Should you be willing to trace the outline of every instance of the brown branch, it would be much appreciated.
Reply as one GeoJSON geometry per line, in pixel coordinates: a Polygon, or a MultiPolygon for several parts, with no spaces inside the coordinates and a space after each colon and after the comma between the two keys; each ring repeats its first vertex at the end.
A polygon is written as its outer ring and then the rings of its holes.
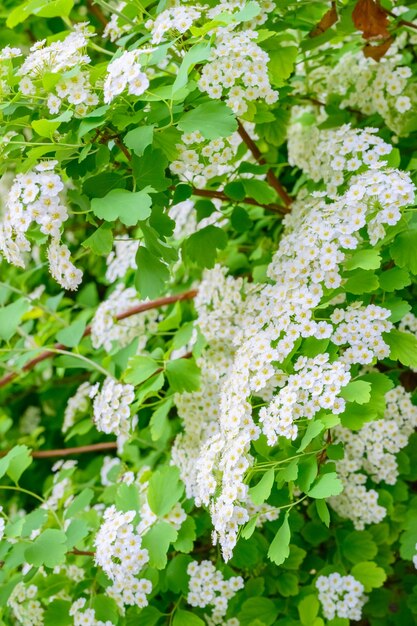
{"type": "MultiPolygon", "coordinates": [[[[40,450],[31,450],[30,453],[33,458],[61,458],[61,457],[93,452],[97,452],[108,451],[117,449],[117,442],[103,442],[100,443],[60,449],[40,450]]],[[[0,458],[6,456],[9,450],[2,450],[0,453],[0,458]]]]}
{"type": "MultiPolygon", "coordinates": [[[[283,212],[289,212],[292,201],[292,199],[286,190],[276,177],[272,169],[269,169],[266,176],[267,181],[271,187],[275,190],[284,203],[283,212]]],[[[262,154],[257,146],[245,129],[241,122],[238,119],[238,132],[244,142],[248,147],[251,153],[260,164],[267,164],[262,154]]]]}
{"type": "MultiPolygon", "coordinates": [[[[195,297],[197,290],[191,290],[180,294],[164,297],[151,301],[139,304],[115,316],[118,321],[142,312],[174,303],[178,301],[190,300],[195,297]]],[[[39,363],[55,356],[56,350],[65,350],[66,346],[57,342],[52,348],[55,351],[48,350],[43,351],[36,357],[27,362],[22,368],[20,372],[11,372],[0,379],[0,388],[5,386],[11,382],[23,372],[30,371],[39,363]]],[[[86,327],[82,337],[90,336],[92,329],[90,325],[86,327]]]]}
{"type": "Polygon", "coordinates": [[[128,161],[132,161],[132,155],[123,143],[119,136],[113,136],[112,138],[117,147],[122,151],[128,161]]]}
{"type": "Polygon", "coordinates": [[[93,2],[93,0],[87,0],[87,6],[90,13],[95,16],[97,20],[101,23],[103,27],[107,27],[108,21],[102,11],[100,7],[93,2]]]}
{"type": "Polygon", "coordinates": [[[79,555],[84,556],[95,556],[95,552],[93,551],[85,551],[74,548],[73,550],[67,552],[67,554],[79,555]]]}
{"type": "MultiPolygon", "coordinates": [[[[210,198],[215,198],[225,202],[233,202],[233,199],[230,198],[223,192],[215,190],[209,190],[205,189],[193,188],[193,195],[210,198]]],[[[249,205],[256,206],[263,208],[268,211],[280,214],[284,214],[288,211],[283,206],[276,204],[264,204],[257,202],[254,198],[245,197],[241,202],[249,205]]]]}

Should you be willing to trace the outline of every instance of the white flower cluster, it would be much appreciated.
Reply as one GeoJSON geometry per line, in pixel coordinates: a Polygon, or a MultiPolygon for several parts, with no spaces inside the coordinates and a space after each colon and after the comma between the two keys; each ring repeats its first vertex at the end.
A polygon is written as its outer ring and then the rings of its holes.
{"type": "MultiPolygon", "coordinates": [[[[15,178],[9,192],[6,207],[6,212],[3,223],[3,229],[10,239],[14,236],[20,235],[22,239],[33,222],[39,225],[41,232],[54,238],[59,237],[62,225],[68,217],[67,211],[60,198],[60,192],[64,189],[64,185],[59,175],[53,171],[57,161],[46,161],[38,164],[34,169],[24,174],[18,174],[15,178]]],[[[7,249],[2,251],[10,263],[15,261],[7,257],[7,249]]],[[[18,264],[23,267],[23,260],[18,264]]]]}
{"type": "Polygon", "coordinates": [[[15,178],[9,192],[6,205],[6,211],[0,226],[0,251],[8,262],[21,267],[26,267],[22,253],[30,251],[30,243],[25,235],[33,223],[38,225],[42,233],[51,237],[48,253],[51,274],[60,285],[67,289],[76,289],[81,281],[83,273],[73,265],[70,259],[70,253],[66,245],[60,243],[61,228],[68,215],[66,208],[63,204],[59,195],[64,187],[61,177],[53,171],[57,161],[44,161],[37,164],[34,169],[24,174],[18,174],[15,178]]]}
{"type": "MultiPolygon", "coordinates": [[[[288,135],[288,147],[289,163],[300,168],[315,182],[325,181],[327,195],[337,195],[337,188],[345,182],[346,178],[365,166],[370,169],[378,169],[381,165],[381,158],[391,152],[392,147],[376,135],[378,128],[352,129],[349,123],[335,129],[319,130],[316,124],[304,126],[295,119],[288,135]]],[[[350,190],[354,200],[356,187],[350,190]]],[[[299,113],[304,113],[307,109],[301,108],[299,113]]]]}
{"type": "Polygon", "coordinates": [[[366,485],[369,475],[374,483],[384,482],[394,486],[398,477],[398,465],[395,455],[408,444],[409,438],[417,426],[417,406],[412,404],[411,395],[399,385],[385,394],[386,408],[383,419],[367,422],[357,433],[338,425],[334,430],[334,441],[344,443],[345,458],[337,462],[337,471],[345,487],[343,493],[330,499],[331,505],[341,516],[352,520],[356,529],[362,530],[366,524],[377,523],[386,516],[386,509],[378,504],[378,493],[373,489],[367,489],[366,485]]]}
{"type": "MultiPolygon", "coordinates": [[[[252,441],[267,428],[270,442],[276,441],[277,432],[293,438],[292,420],[310,416],[313,407],[343,410],[343,401],[336,397],[342,386],[349,381],[349,365],[371,361],[387,350],[380,334],[391,327],[387,321],[390,312],[375,306],[364,307],[361,302],[350,306],[344,315],[337,314],[334,322],[316,321],[313,316],[315,308],[323,301],[329,306],[333,290],[342,285],[341,267],[345,258],[345,251],[357,248],[368,224],[368,233],[374,242],[383,236],[387,207],[394,208],[400,217],[400,209],[413,201],[414,187],[408,175],[382,166],[379,171],[370,169],[352,177],[346,192],[329,202],[322,198],[300,197],[285,220],[285,230],[278,249],[266,272],[271,282],[260,285],[238,281],[234,290],[217,269],[206,273],[195,302],[199,318],[198,322],[209,343],[224,342],[224,348],[219,361],[205,364],[212,356],[208,350],[204,352],[199,363],[203,372],[203,403],[196,394],[191,413],[183,407],[190,397],[180,400],[180,414],[185,416],[185,433],[178,438],[174,447],[173,460],[178,464],[189,495],[193,494],[198,505],[209,506],[214,528],[213,540],[220,542],[224,558],[229,559],[236,541],[238,525],[247,521],[248,486],[243,478],[253,461],[249,452],[252,441]],[[322,356],[322,363],[300,361],[301,370],[291,375],[297,377],[296,391],[285,386],[295,381],[280,368],[300,340],[331,338],[334,334],[340,338],[339,358],[322,356]],[[262,410],[258,424],[248,398],[253,395],[279,404],[280,409],[267,421],[262,410]],[[279,430],[282,418],[280,397],[295,409],[286,429],[279,430]],[[350,191],[358,186],[363,190],[358,201],[350,191]],[[203,427],[203,420],[209,410],[214,417],[203,427]],[[345,328],[344,316],[348,316],[350,329],[345,328]],[[364,341],[366,350],[355,343],[364,341]],[[391,196],[384,195],[389,188],[391,196]]],[[[330,155],[335,152],[327,138],[328,131],[323,131],[330,155]]],[[[352,131],[349,136],[363,138],[363,131],[352,131]]],[[[382,152],[389,153],[389,147],[384,143],[382,152]]]]}
{"type": "Polygon", "coordinates": [[[81,282],[83,275],[81,270],[76,268],[70,258],[70,252],[68,248],[65,244],[61,244],[58,239],[53,239],[48,249],[48,257],[50,273],[55,280],[64,288],[70,290],[76,290],[81,282]]]}
{"type": "Polygon", "coordinates": [[[296,373],[291,375],[287,378],[285,387],[276,395],[268,406],[262,407],[259,413],[259,419],[270,446],[275,445],[280,435],[288,439],[296,439],[298,432],[298,428],[294,421],[302,416],[311,419],[322,409],[338,414],[343,412],[345,407],[345,401],[337,396],[350,379],[350,375],[347,365],[340,361],[329,362],[329,354],[321,354],[313,358],[299,357],[294,366],[296,373]]]}
{"type": "MultiPolygon", "coordinates": [[[[334,68],[322,67],[312,69],[309,63],[309,87],[321,101],[326,101],[329,96],[337,94],[342,97],[340,108],[351,108],[362,112],[367,115],[380,114],[388,127],[400,134],[404,126],[411,117],[413,109],[417,102],[417,91],[415,82],[408,80],[412,74],[411,69],[403,64],[402,48],[408,43],[408,37],[405,33],[396,38],[385,55],[378,61],[364,55],[362,51],[356,52],[348,51],[342,55],[334,68]]],[[[300,81],[300,88],[304,83],[300,81]]]]}
{"type": "MultiPolygon", "coordinates": [[[[51,490],[47,499],[40,507],[49,510],[57,510],[61,505],[68,506],[73,499],[73,485],[71,480],[71,476],[75,470],[77,463],[75,460],[68,460],[66,461],[60,460],[53,465],[52,470],[54,473],[51,490]]],[[[31,536],[31,540],[40,533],[40,529],[36,529],[31,536]]]]}
{"type": "Polygon", "coordinates": [[[190,563],[187,568],[187,572],[190,576],[189,587],[189,592],[187,596],[187,601],[190,606],[204,608],[208,606],[213,607],[211,615],[206,617],[209,626],[215,626],[219,624],[225,624],[228,626],[239,626],[239,621],[233,618],[224,622],[223,619],[227,612],[228,602],[238,591],[244,587],[244,582],[241,576],[237,576],[225,580],[222,573],[216,569],[211,561],[205,560],[200,563],[194,561],[190,563]]]}
{"type": "Polygon", "coordinates": [[[16,584],[7,601],[7,605],[11,610],[16,621],[27,626],[43,626],[44,622],[44,610],[40,602],[35,598],[38,591],[38,587],[35,584],[25,585],[23,581],[16,584]]]}
{"type": "Polygon", "coordinates": [[[166,9],[160,13],[155,20],[149,20],[145,23],[145,27],[150,30],[152,35],[151,42],[158,45],[164,39],[166,34],[172,31],[183,34],[192,26],[194,22],[200,18],[204,7],[189,6],[182,4],[181,5],[166,9]]]}
{"type": "Polygon", "coordinates": [[[181,138],[181,142],[176,145],[178,152],[177,159],[170,164],[170,168],[173,173],[178,175],[185,180],[192,180],[199,185],[204,185],[205,181],[214,177],[225,173],[230,170],[230,161],[236,155],[237,149],[241,142],[238,133],[233,133],[230,137],[224,138],[220,138],[207,141],[199,131],[195,131],[191,133],[184,133],[181,138]]]}
{"type": "Polygon", "coordinates": [[[62,433],[66,433],[75,424],[77,413],[84,413],[88,410],[90,403],[92,385],[87,382],[83,382],[78,388],[75,394],[69,398],[64,413],[64,417],[62,429],[62,433]]]}
{"type": "Polygon", "coordinates": [[[331,320],[337,327],[331,337],[332,342],[339,346],[347,346],[341,358],[344,363],[350,364],[357,363],[365,365],[372,363],[375,358],[381,360],[389,356],[390,349],[381,336],[383,332],[388,332],[393,328],[393,324],[387,320],[391,313],[388,309],[374,305],[362,306],[360,302],[350,305],[346,309],[336,308],[331,315],[331,320]]]}
{"type": "Polygon", "coordinates": [[[101,303],[98,307],[91,324],[91,336],[93,347],[97,349],[103,346],[108,353],[112,350],[113,344],[117,344],[118,349],[127,346],[133,339],[138,338],[138,352],[144,351],[149,334],[157,331],[157,324],[158,312],[154,309],[130,316],[120,321],[115,320],[117,315],[134,306],[141,304],[137,297],[137,291],[133,288],[125,288],[123,284],[118,284],[107,300],[101,303]]]}
{"type": "Polygon", "coordinates": [[[136,256],[139,246],[139,241],[130,239],[125,235],[114,240],[114,248],[107,257],[106,261],[107,265],[106,276],[106,280],[111,284],[119,278],[124,278],[129,269],[137,269],[136,256]]]}
{"type": "Polygon", "coordinates": [[[85,23],[75,24],[73,31],[62,41],[55,41],[48,46],[45,46],[45,40],[36,42],[31,48],[23,63],[16,73],[20,76],[29,77],[37,80],[47,73],[62,73],[77,66],[90,63],[90,58],[85,53],[85,49],[88,43],[88,38],[94,35],[88,31],[88,24],[85,23]]]}
{"type": "Polygon", "coordinates": [[[37,406],[28,406],[20,419],[19,424],[19,429],[22,434],[31,434],[39,425],[41,421],[41,409],[37,406]]]}
{"type": "MultiPolygon", "coordinates": [[[[417,552],[416,553],[413,557],[413,562],[416,569],[417,569],[417,552]]],[[[417,551],[417,543],[415,547],[416,551],[417,551]]]]}
{"type": "Polygon", "coordinates": [[[117,41],[123,34],[131,30],[131,25],[128,23],[120,24],[120,14],[126,6],[126,2],[119,2],[116,6],[116,12],[110,14],[110,18],[105,27],[103,33],[103,37],[108,38],[113,42],[117,41]]]}
{"type": "Polygon", "coordinates": [[[345,618],[356,621],[360,621],[362,614],[362,609],[368,598],[364,594],[364,586],[351,575],[343,576],[336,572],[327,576],[319,576],[316,582],[316,586],[319,593],[319,599],[322,605],[324,615],[327,619],[331,620],[336,617],[345,618]]]}
{"type": "Polygon", "coordinates": [[[53,573],[56,574],[62,573],[69,577],[69,579],[77,583],[82,581],[85,577],[85,570],[82,568],[74,564],[61,564],[63,565],[58,565],[53,568],[53,573]]]}
{"type": "Polygon", "coordinates": [[[248,102],[262,100],[271,105],[278,100],[278,93],[272,89],[266,70],[270,56],[255,43],[259,33],[253,30],[247,30],[239,32],[231,31],[227,27],[217,30],[216,37],[216,45],[211,51],[209,62],[204,65],[198,85],[201,90],[205,92],[213,99],[224,99],[228,106],[238,115],[244,114],[248,108],[248,102]]]}
{"type": "Polygon", "coordinates": [[[114,598],[121,608],[125,605],[136,605],[142,608],[148,604],[147,596],[152,592],[152,584],[147,578],[136,578],[149,561],[149,555],[146,549],[141,548],[142,539],[135,529],[132,523],[135,516],[135,511],[119,512],[114,505],[105,510],[104,520],[95,538],[95,561],[113,582],[112,586],[106,589],[106,594],[114,598]]]}
{"type": "Polygon", "coordinates": [[[88,71],[80,71],[79,73],[67,79],[60,81],[56,86],[56,93],[50,93],[46,102],[49,112],[54,115],[58,114],[65,103],[68,107],[72,105],[76,116],[81,117],[85,116],[89,107],[93,107],[98,104],[99,100],[97,94],[92,91],[92,87],[90,81],[90,76],[88,71]]]}
{"type": "Polygon", "coordinates": [[[117,436],[128,437],[132,428],[132,419],[130,416],[130,405],[134,399],[134,386],[127,384],[122,384],[111,378],[107,377],[104,381],[100,392],[98,383],[90,389],[90,397],[94,397],[93,406],[93,420],[98,430],[107,434],[116,434],[117,436]]]}
{"type": "Polygon", "coordinates": [[[97,620],[94,609],[89,608],[85,608],[86,602],[86,598],[80,598],[74,602],[73,602],[69,610],[69,615],[73,618],[73,622],[74,626],[111,626],[114,624],[110,620],[106,620],[105,622],[101,620],[97,620]]]}
{"type": "MultiPolygon", "coordinates": [[[[146,494],[148,486],[148,482],[141,485],[141,490],[145,497],[142,500],[140,510],[140,521],[137,527],[137,532],[141,535],[145,534],[159,519],[151,510],[147,501],[146,494]]],[[[163,516],[160,519],[170,524],[177,532],[181,527],[187,516],[180,503],[177,502],[171,510],[163,516]]]]}
{"type": "Polygon", "coordinates": [[[140,96],[148,89],[149,81],[146,75],[142,70],[141,64],[138,59],[141,53],[140,49],[132,51],[125,51],[108,65],[107,72],[103,87],[104,91],[104,102],[107,104],[113,101],[116,96],[120,95],[123,91],[127,90],[130,95],[140,96]]]}

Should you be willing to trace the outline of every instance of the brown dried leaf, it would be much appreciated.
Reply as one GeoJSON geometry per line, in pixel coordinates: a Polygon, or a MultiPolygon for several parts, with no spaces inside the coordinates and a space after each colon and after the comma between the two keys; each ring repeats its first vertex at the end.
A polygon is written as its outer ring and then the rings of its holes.
{"type": "Polygon", "coordinates": [[[375,61],[379,61],[386,53],[395,39],[393,37],[389,37],[386,41],[378,45],[372,45],[367,43],[363,49],[364,56],[369,58],[373,58],[375,61]]]}
{"type": "Polygon", "coordinates": [[[352,19],[354,24],[358,30],[362,31],[363,37],[368,40],[389,37],[389,33],[387,29],[388,23],[388,17],[386,12],[380,5],[378,1],[374,0],[358,0],[352,13],[352,19]]]}
{"type": "Polygon", "coordinates": [[[309,34],[310,37],[315,37],[320,35],[333,26],[338,20],[338,16],[335,3],[332,2],[332,6],[324,15],[319,22],[309,34]]]}

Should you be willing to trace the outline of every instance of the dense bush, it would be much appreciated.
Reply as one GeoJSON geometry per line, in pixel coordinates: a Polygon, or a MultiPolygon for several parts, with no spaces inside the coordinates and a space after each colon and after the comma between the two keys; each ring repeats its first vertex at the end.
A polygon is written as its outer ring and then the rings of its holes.
{"type": "Polygon", "coordinates": [[[277,0],[208,0],[204,3],[131,0],[115,4],[102,0],[3,0],[0,31],[1,148],[0,297],[0,623],[4,625],[187,626],[324,626],[417,624],[417,436],[417,302],[417,226],[414,179],[417,175],[417,2],[383,0],[277,0]]]}

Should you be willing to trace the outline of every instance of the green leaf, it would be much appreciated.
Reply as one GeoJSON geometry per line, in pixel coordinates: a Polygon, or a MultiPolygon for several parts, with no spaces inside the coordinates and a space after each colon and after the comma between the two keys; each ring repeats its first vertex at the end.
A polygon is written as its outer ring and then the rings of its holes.
{"type": "Polygon", "coordinates": [[[85,488],[77,495],[71,503],[66,510],[65,515],[65,519],[71,519],[73,516],[82,511],[89,505],[94,496],[94,491],[89,488],[85,488]]]}
{"type": "Polygon", "coordinates": [[[253,222],[249,217],[247,211],[242,207],[236,205],[233,210],[231,217],[231,224],[234,229],[239,233],[243,233],[251,229],[253,222]]]}
{"type": "Polygon", "coordinates": [[[369,402],[371,397],[371,389],[372,387],[370,382],[358,380],[359,381],[352,381],[349,383],[341,390],[340,395],[341,397],[350,402],[354,402],[358,404],[364,404],[369,402]]]}
{"type": "Polygon", "coordinates": [[[344,287],[347,292],[358,295],[360,294],[373,292],[378,288],[379,284],[378,277],[373,273],[375,272],[359,269],[358,268],[346,281],[344,287]]]}
{"type": "Polygon", "coordinates": [[[85,538],[89,531],[88,525],[85,520],[79,519],[72,519],[68,527],[65,532],[67,539],[67,549],[72,549],[78,543],[85,538]]]}
{"type": "Polygon", "coordinates": [[[142,299],[148,298],[152,299],[161,294],[170,276],[170,271],[166,264],[157,257],[149,252],[145,247],[140,246],[136,256],[136,260],[138,268],[135,277],[135,285],[139,292],[142,299]]]}
{"type": "Polygon", "coordinates": [[[316,502],[316,507],[318,515],[320,519],[325,525],[325,526],[329,527],[330,523],[330,515],[328,507],[325,500],[317,499],[316,502]]]}
{"type": "Polygon", "coordinates": [[[397,266],[408,269],[413,274],[417,274],[417,230],[416,229],[398,234],[390,248],[390,253],[397,266]]]}
{"type": "MultiPolygon", "coordinates": [[[[138,189],[145,190],[149,186],[156,191],[163,191],[169,187],[171,180],[165,176],[165,171],[168,164],[168,160],[162,150],[147,146],[142,157],[133,156],[132,161],[132,168],[138,189]]],[[[155,139],[160,136],[161,133],[156,133],[155,139]]]]}
{"type": "Polygon", "coordinates": [[[103,622],[109,620],[112,624],[117,624],[119,617],[119,610],[117,605],[114,599],[107,596],[103,594],[98,594],[93,597],[91,603],[92,607],[96,614],[96,619],[103,622]]]}
{"type": "Polygon", "coordinates": [[[367,250],[359,250],[353,253],[353,255],[345,262],[345,266],[347,270],[353,270],[359,268],[367,270],[379,269],[381,261],[381,257],[377,249],[369,249],[367,250]]]}
{"type": "Polygon", "coordinates": [[[276,623],[276,619],[278,614],[278,611],[273,601],[264,597],[253,597],[246,600],[242,605],[241,611],[238,615],[240,626],[250,626],[255,620],[259,620],[259,623],[265,626],[271,626],[276,623]]]}
{"type": "Polygon", "coordinates": [[[160,439],[168,428],[168,414],[172,406],[172,399],[168,399],[163,402],[158,408],[154,410],[150,419],[149,426],[152,440],[156,441],[160,439]]]}
{"type": "Polygon", "coordinates": [[[125,136],[123,140],[124,144],[138,156],[142,156],[145,150],[152,142],[153,138],[154,126],[153,125],[149,126],[140,126],[128,132],[125,136]]]}
{"type": "Polygon", "coordinates": [[[264,181],[260,180],[252,179],[246,179],[242,181],[247,196],[254,198],[258,202],[264,204],[269,204],[274,203],[277,199],[277,195],[274,189],[271,188],[269,184],[264,181]]]}
{"type": "Polygon", "coordinates": [[[152,200],[144,188],[139,192],[134,192],[123,189],[113,189],[101,198],[93,198],[91,201],[91,206],[94,214],[98,217],[107,221],[113,221],[118,219],[127,226],[133,226],[149,217],[151,213],[152,200]]]}
{"type": "Polygon", "coordinates": [[[294,574],[289,572],[285,572],[277,578],[277,587],[280,594],[284,597],[288,597],[297,595],[299,591],[298,577],[294,574]]]}
{"type": "Polygon", "coordinates": [[[25,551],[25,557],[27,562],[37,567],[44,565],[51,568],[64,562],[66,557],[67,547],[66,543],[67,539],[65,534],[62,530],[52,529],[47,529],[41,533],[25,551]]]}
{"type": "Polygon", "coordinates": [[[244,539],[248,540],[253,534],[256,528],[256,524],[258,519],[258,514],[256,514],[246,523],[241,532],[241,537],[244,539]]]}
{"type": "Polygon", "coordinates": [[[21,533],[23,537],[29,536],[34,529],[40,529],[47,520],[48,514],[44,509],[39,508],[24,516],[24,522],[22,528],[21,533]]]}
{"type": "Polygon", "coordinates": [[[123,377],[125,382],[135,385],[138,385],[152,376],[156,372],[162,368],[153,358],[146,356],[134,356],[129,359],[128,363],[128,367],[123,377]]]}
{"type": "Polygon", "coordinates": [[[204,42],[200,42],[191,47],[186,53],[183,58],[175,80],[172,86],[172,92],[173,94],[186,85],[188,80],[188,74],[190,71],[196,64],[208,59],[210,54],[210,44],[204,42]]]}
{"type": "Polygon", "coordinates": [[[82,185],[82,191],[90,198],[104,197],[112,190],[125,187],[126,183],[123,177],[115,172],[106,172],[87,178],[82,185]]]}
{"type": "Polygon", "coordinates": [[[172,622],[173,626],[205,626],[205,622],[194,613],[188,611],[182,610],[178,610],[174,613],[174,617],[172,622]]]}
{"type": "Polygon", "coordinates": [[[0,458],[0,478],[7,474],[13,482],[17,483],[19,480],[22,474],[32,462],[32,458],[28,447],[24,445],[18,445],[13,448],[2,458],[0,458]]]}
{"type": "Polygon", "coordinates": [[[411,284],[411,278],[408,272],[404,269],[396,268],[392,268],[392,269],[385,271],[380,275],[379,280],[380,286],[384,291],[388,292],[392,292],[400,290],[407,286],[411,284]]]}
{"type": "Polygon", "coordinates": [[[373,560],[378,551],[377,545],[372,538],[371,534],[367,531],[354,531],[345,536],[340,546],[343,554],[351,563],[358,563],[367,560],[373,560]]]}
{"type": "Polygon", "coordinates": [[[256,505],[260,505],[267,500],[271,492],[274,482],[275,474],[274,469],[270,469],[264,474],[259,482],[253,487],[249,488],[249,494],[253,503],[256,505]]]}
{"type": "Polygon", "coordinates": [[[166,375],[172,391],[175,392],[188,392],[197,391],[200,387],[200,370],[193,358],[182,358],[166,362],[166,375]]]}
{"type": "Polygon", "coordinates": [[[395,329],[383,334],[384,341],[390,346],[390,358],[395,361],[396,360],[408,367],[417,368],[417,338],[410,333],[399,331],[395,329]]]}
{"type": "Polygon", "coordinates": [[[320,499],[340,494],[343,490],[343,485],[336,473],[332,472],[331,473],[321,474],[311,488],[307,493],[310,497],[320,499]]]}
{"type": "Polygon", "coordinates": [[[80,319],[73,322],[68,327],[63,329],[59,331],[56,335],[57,340],[65,346],[73,348],[78,345],[83,336],[86,326],[86,322],[80,319]]]}
{"type": "Polygon", "coordinates": [[[178,533],[168,522],[160,521],[155,524],[146,534],[143,538],[142,546],[149,551],[150,562],[150,566],[159,569],[165,569],[167,562],[167,553],[170,543],[174,542],[177,538],[178,533]]]}
{"type": "Polygon", "coordinates": [[[355,564],[351,571],[351,575],[357,580],[363,584],[366,592],[370,592],[374,588],[382,587],[387,577],[386,572],[374,562],[370,561],[365,561],[355,564]]]}
{"type": "Polygon", "coordinates": [[[282,46],[268,52],[270,59],[268,66],[272,79],[272,84],[281,85],[283,81],[289,78],[293,71],[298,52],[297,46],[282,46]]]}
{"type": "Polygon", "coordinates": [[[189,133],[199,130],[206,139],[215,139],[221,137],[227,137],[237,130],[237,121],[233,112],[226,104],[220,101],[212,101],[200,105],[184,114],[180,119],[178,123],[178,128],[184,132],[189,133]]]}
{"type": "Polygon", "coordinates": [[[226,233],[217,226],[209,225],[204,228],[196,232],[184,241],[183,248],[186,256],[200,267],[205,268],[213,268],[215,264],[217,256],[217,250],[226,248],[228,240],[226,233]]]}
{"type": "Polygon", "coordinates": [[[73,626],[73,617],[71,617],[69,613],[71,606],[71,601],[56,599],[48,604],[44,614],[44,626],[73,626]]]}
{"type": "Polygon", "coordinates": [[[178,537],[173,545],[175,550],[185,553],[189,553],[193,548],[196,537],[196,523],[192,517],[188,516],[181,526],[178,532],[178,537]]]}
{"type": "Polygon", "coordinates": [[[325,427],[321,421],[317,420],[318,421],[310,421],[307,426],[306,430],[300,444],[298,451],[301,452],[308,446],[313,439],[325,429],[325,427]]]}
{"type": "Polygon", "coordinates": [[[147,495],[148,502],[152,512],[161,517],[167,514],[179,500],[182,495],[184,487],[179,478],[179,471],[177,467],[173,466],[164,466],[153,473],[149,481],[149,485],[147,495]]]}
{"type": "Polygon", "coordinates": [[[134,511],[138,512],[140,510],[139,493],[136,485],[134,484],[129,485],[125,483],[120,483],[117,488],[115,502],[117,509],[125,512],[130,511],[134,511]]]}
{"type": "Polygon", "coordinates": [[[22,317],[29,309],[31,305],[29,301],[23,298],[22,298],[0,309],[0,338],[7,341],[13,336],[16,331],[22,317]]]}
{"type": "Polygon", "coordinates": [[[156,626],[156,625],[163,615],[156,607],[149,605],[140,611],[139,617],[136,613],[128,612],[126,626],[139,626],[139,622],[141,626],[156,626]]]}
{"type": "Polygon", "coordinates": [[[298,605],[298,610],[300,618],[301,624],[304,626],[313,626],[314,621],[318,614],[320,606],[318,599],[315,595],[308,595],[301,600],[298,605]]]}
{"type": "Polygon", "coordinates": [[[282,524],[269,547],[268,554],[269,559],[277,565],[281,565],[289,555],[290,551],[289,544],[290,544],[291,534],[288,518],[288,511],[285,515],[284,520],[282,524]]]}
{"type": "Polygon", "coordinates": [[[82,242],[81,245],[86,248],[89,248],[94,254],[99,255],[107,255],[111,252],[113,245],[113,236],[112,231],[108,224],[102,224],[99,228],[95,230],[93,234],[82,242]]]}

